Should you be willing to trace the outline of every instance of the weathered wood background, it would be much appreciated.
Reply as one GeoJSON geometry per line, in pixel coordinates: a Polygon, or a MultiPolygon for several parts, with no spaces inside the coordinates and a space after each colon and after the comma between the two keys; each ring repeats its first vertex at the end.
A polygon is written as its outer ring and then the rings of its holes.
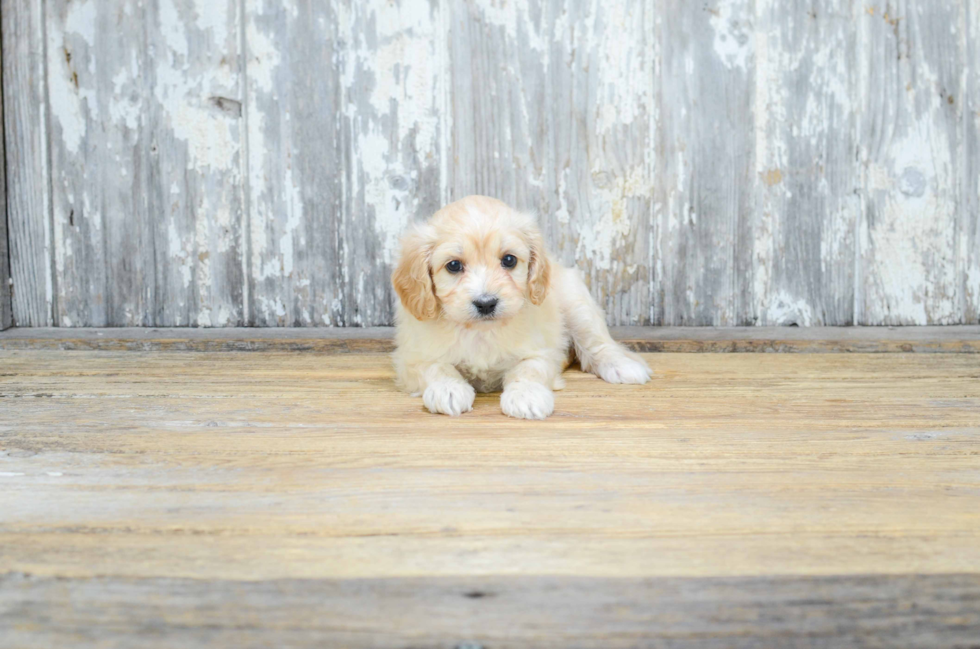
{"type": "Polygon", "coordinates": [[[980,0],[457,0],[3,0],[3,57],[13,312],[19,326],[284,326],[389,324],[393,313],[388,274],[398,234],[407,223],[466,193],[490,194],[539,213],[546,235],[563,262],[581,267],[613,324],[723,325],[977,324],[980,300],[980,0]]]}
{"type": "MultiPolygon", "coordinates": [[[[10,292],[9,259],[6,214],[6,184],[4,164],[0,164],[0,331],[9,328],[12,324],[12,301],[10,292]]],[[[0,101],[0,133],[2,133],[3,117],[2,101],[0,101]]],[[[0,138],[0,161],[5,160],[2,138],[0,138]]],[[[0,52],[0,69],[2,69],[2,52],[0,52]]]]}

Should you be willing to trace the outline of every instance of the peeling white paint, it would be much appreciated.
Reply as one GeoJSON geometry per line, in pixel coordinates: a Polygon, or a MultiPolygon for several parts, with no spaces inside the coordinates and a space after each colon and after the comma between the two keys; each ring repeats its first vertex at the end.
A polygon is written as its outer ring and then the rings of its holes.
{"type": "Polygon", "coordinates": [[[96,45],[96,27],[98,15],[97,0],[78,0],[69,4],[65,25],[65,33],[73,33],[79,36],[82,40],[90,45],[96,45]]]}
{"type": "Polygon", "coordinates": [[[385,159],[390,148],[387,138],[377,133],[365,133],[358,138],[357,157],[364,180],[364,195],[366,204],[374,207],[375,228],[382,240],[386,263],[390,263],[397,248],[399,238],[411,217],[407,192],[393,190],[391,180],[403,181],[404,170],[399,162],[389,164],[385,159]]]}
{"type": "Polygon", "coordinates": [[[294,271],[294,243],[300,236],[299,229],[304,222],[303,215],[303,207],[302,190],[298,183],[294,180],[291,168],[287,168],[285,176],[285,183],[287,198],[284,227],[279,242],[280,259],[281,264],[278,270],[282,276],[291,277],[294,271]]]}
{"type": "MultiPolygon", "coordinates": [[[[217,327],[238,321],[225,274],[238,267],[260,294],[253,307],[274,324],[373,324],[385,316],[382,284],[403,228],[436,193],[445,200],[470,186],[546,212],[546,225],[564,260],[588,267],[593,288],[617,321],[627,322],[654,305],[644,292],[661,294],[666,320],[708,307],[768,324],[821,324],[838,285],[853,281],[857,318],[869,324],[955,323],[980,299],[980,272],[973,224],[961,209],[980,200],[978,184],[961,176],[976,168],[958,137],[980,130],[980,116],[969,93],[979,26],[963,8],[922,3],[894,26],[860,6],[834,0],[791,12],[774,0],[711,0],[699,6],[677,4],[685,31],[675,39],[649,3],[626,0],[528,5],[512,0],[477,0],[456,6],[424,0],[330,2],[313,9],[285,0],[246,0],[243,5],[197,0],[162,0],[157,4],[123,3],[120,12],[134,41],[106,47],[109,18],[97,0],[47,4],[46,97],[39,129],[52,125],[50,157],[55,201],[44,227],[48,300],[62,325],[87,323],[83,296],[104,298],[107,263],[92,252],[118,243],[118,232],[139,233],[130,255],[145,255],[149,234],[165,262],[143,260],[138,272],[165,278],[183,323],[217,327]],[[336,246],[336,287],[320,280],[312,245],[314,231],[319,251],[336,246]],[[339,151],[316,151],[308,141],[289,141],[312,128],[333,129],[339,151]],[[306,65],[331,78],[321,98],[289,75],[306,65]],[[492,78],[474,79],[473,98],[447,80],[471,63],[492,78]],[[708,174],[705,140],[723,147],[727,164],[708,174]],[[732,265],[752,263],[745,277],[712,277],[733,254],[732,265]],[[316,166],[322,164],[339,188],[335,196],[316,187],[316,166]],[[723,223],[715,211],[736,200],[748,210],[723,223]],[[665,41],[682,54],[660,69],[659,46],[665,41]],[[163,222],[132,226],[149,204],[163,222]],[[240,73],[240,45],[247,45],[248,97],[240,73]],[[454,134],[451,124],[472,123],[472,100],[484,121],[454,134]],[[450,36],[460,25],[472,31],[472,43],[455,42],[450,36]],[[378,259],[362,262],[350,248],[377,252],[378,259]],[[229,262],[248,226],[242,259],[229,262]],[[844,161],[835,136],[854,145],[844,161]],[[793,276],[796,257],[813,265],[793,276]],[[149,17],[153,24],[143,31],[128,28],[149,17]],[[737,114],[750,104],[754,125],[737,114]],[[83,260],[93,260],[93,273],[79,273],[83,260]],[[853,179],[841,179],[841,164],[853,169],[853,179]],[[664,113],[675,129],[660,129],[664,113]],[[316,26],[297,24],[312,13],[316,26]],[[145,189],[146,177],[163,184],[145,189]],[[321,62],[308,51],[327,52],[321,62]]],[[[144,321],[149,303],[139,294],[112,306],[130,322],[144,321]]]]}
{"type": "Polygon", "coordinates": [[[198,29],[210,33],[211,41],[219,48],[223,47],[228,38],[228,27],[230,22],[227,15],[228,9],[227,4],[213,0],[193,0],[194,23],[198,29]]]}
{"type": "Polygon", "coordinates": [[[866,260],[873,264],[874,274],[870,280],[868,308],[872,310],[871,318],[890,324],[950,323],[958,320],[956,289],[945,269],[949,268],[947,256],[955,250],[955,233],[945,216],[956,213],[949,171],[953,168],[945,130],[935,128],[929,120],[922,120],[909,125],[906,133],[896,138],[889,148],[888,167],[872,165],[872,186],[881,207],[873,224],[869,224],[863,247],[866,260]]]}
{"type": "MultiPolygon", "coordinates": [[[[66,148],[72,155],[77,155],[87,132],[86,113],[94,119],[98,119],[98,104],[94,92],[89,88],[78,83],[81,75],[92,74],[90,68],[79,70],[82,53],[89,55],[89,50],[95,46],[97,13],[97,3],[93,0],[84,0],[71,4],[62,27],[56,23],[48,30],[48,59],[49,63],[48,96],[51,113],[61,126],[62,138],[66,148]]],[[[94,65],[94,58],[89,58],[89,66],[94,65]]]]}
{"type": "Polygon", "coordinates": [[[143,107],[139,89],[135,87],[141,78],[139,67],[135,52],[132,52],[128,66],[120,67],[119,71],[112,77],[113,87],[113,93],[109,103],[110,118],[117,124],[124,124],[129,130],[136,130],[140,124],[140,117],[143,111],[143,107]]]}
{"type": "MultiPolygon", "coordinates": [[[[254,91],[270,94],[274,91],[274,81],[275,72],[281,63],[282,57],[279,47],[265,32],[260,29],[254,20],[247,21],[246,36],[249,52],[249,87],[254,91]]],[[[246,5],[246,11],[253,16],[261,13],[258,0],[249,0],[246,5]]]]}
{"type": "Polygon", "coordinates": [[[770,300],[765,317],[765,322],[770,326],[788,326],[795,325],[803,327],[813,326],[817,323],[812,306],[803,298],[798,298],[783,292],[777,292],[770,300]]]}
{"type": "Polygon", "coordinates": [[[351,118],[355,134],[351,155],[358,168],[353,175],[353,194],[363,187],[365,205],[373,212],[375,229],[380,238],[385,262],[390,264],[397,249],[398,239],[415,212],[415,194],[418,178],[404,167],[402,157],[405,150],[413,151],[423,165],[433,164],[441,154],[438,138],[442,87],[439,52],[435,34],[439,25],[427,0],[403,0],[397,4],[381,0],[358,3],[352,15],[344,15],[356,40],[342,77],[348,97],[347,113],[351,118]],[[364,93],[366,79],[373,79],[368,99],[370,108],[354,99],[364,93]],[[397,118],[397,132],[388,125],[397,118]],[[373,35],[364,28],[372,23],[374,28],[373,35]],[[369,36],[377,40],[373,45],[368,42],[369,36]],[[396,132],[397,142],[390,142],[396,132]]]}
{"type": "Polygon", "coordinates": [[[643,34],[645,25],[640,14],[644,8],[640,3],[617,0],[594,5],[594,10],[605,24],[602,34],[590,33],[590,40],[598,41],[593,45],[598,51],[599,96],[601,101],[597,113],[597,133],[604,134],[615,128],[622,130],[647,113],[652,103],[652,76],[650,53],[646,47],[648,40],[643,34]]]}
{"type": "MultiPolygon", "coordinates": [[[[211,97],[235,94],[228,91],[228,73],[215,65],[193,70],[188,60],[188,24],[183,21],[173,0],[161,0],[160,7],[162,29],[169,52],[157,58],[154,95],[163,108],[174,136],[186,143],[188,152],[188,169],[224,171],[237,169],[237,156],[240,146],[236,125],[233,129],[228,115],[217,109],[211,102],[211,97]]],[[[199,15],[206,18],[205,27],[215,34],[214,23],[223,18],[227,22],[227,6],[214,2],[199,15]]],[[[225,30],[217,30],[221,34],[227,37],[225,30]]]]}
{"type": "MultiPolygon", "coordinates": [[[[506,35],[511,41],[520,42],[533,51],[542,54],[547,51],[548,41],[533,24],[530,18],[530,13],[524,3],[517,0],[478,0],[474,3],[486,23],[503,28],[506,35]]],[[[593,8],[598,0],[593,0],[593,8]]]]}
{"type": "Polygon", "coordinates": [[[185,31],[186,25],[174,0],[161,0],[159,4],[159,17],[160,31],[172,56],[186,62],[188,55],[188,41],[185,31]]]}
{"type": "Polygon", "coordinates": [[[566,225],[571,222],[571,216],[568,209],[566,196],[568,191],[568,178],[570,173],[570,169],[567,165],[559,173],[558,189],[557,193],[558,207],[555,212],[555,219],[561,224],[566,225]]]}
{"type": "Polygon", "coordinates": [[[614,178],[606,185],[597,189],[594,204],[602,215],[594,227],[582,229],[578,246],[578,258],[591,260],[597,268],[610,271],[615,257],[614,253],[620,244],[629,237],[638,219],[647,218],[647,214],[635,214],[630,209],[630,199],[639,198],[650,198],[652,194],[652,184],[642,167],[629,169],[628,175],[614,178]]]}
{"type": "MultiPolygon", "coordinates": [[[[779,117],[772,115],[776,102],[782,110],[782,98],[780,94],[780,85],[776,76],[780,66],[778,61],[774,66],[770,61],[769,34],[767,21],[763,18],[760,22],[760,29],[755,35],[756,82],[754,88],[753,114],[757,125],[755,129],[755,146],[756,174],[762,174],[770,169],[779,168],[784,162],[779,159],[774,160],[769,148],[770,130],[764,127],[767,123],[779,123],[779,117]],[[775,96],[770,96],[771,87],[775,96]]],[[[768,2],[761,0],[760,14],[768,17],[768,2]]],[[[783,151],[777,151],[777,155],[783,151]]]]}
{"type": "Polygon", "coordinates": [[[751,0],[719,0],[713,9],[707,9],[711,14],[710,25],[714,32],[713,47],[720,61],[729,69],[736,68],[747,71],[752,51],[753,34],[751,0]]]}
{"type": "Polygon", "coordinates": [[[168,233],[168,252],[171,259],[177,262],[182,278],[184,288],[191,286],[191,277],[192,269],[190,261],[190,242],[184,240],[172,220],[168,224],[167,235],[168,233]]]}

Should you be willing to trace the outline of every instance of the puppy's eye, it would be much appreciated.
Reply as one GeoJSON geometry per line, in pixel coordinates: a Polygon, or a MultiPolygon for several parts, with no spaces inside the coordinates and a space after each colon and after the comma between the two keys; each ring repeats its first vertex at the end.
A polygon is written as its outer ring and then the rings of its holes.
{"type": "Polygon", "coordinates": [[[463,266],[461,262],[457,260],[452,260],[446,265],[446,269],[451,273],[455,274],[460,272],[463,270],[463,266]]]}
{"type": "Polygon", "coordinates": [[[513,255],[507,255],[502,258],[501,263],[504,268],[513,268],[517,265],[518,259],[513,255]]]}

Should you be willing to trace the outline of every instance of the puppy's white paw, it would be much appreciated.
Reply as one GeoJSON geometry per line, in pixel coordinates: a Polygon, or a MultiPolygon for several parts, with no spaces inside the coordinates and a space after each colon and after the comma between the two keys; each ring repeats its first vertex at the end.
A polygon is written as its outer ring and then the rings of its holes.
{"type": "Polygon", "coordinates": [[[617,384],[646,384],[650,379],[653,373],[644,362],[630,357],[624,354],[618,354],[597,364],[596,374],[606,382],[617,384]]]}
{"type": "Polygon", "coordinates": [[[434,414],[444,414],[452,416],[459,416],[464,413],[471,411],[475,397],[475,391],[473,387],[465,382],[457,380],[441,380],[428,385],[423,393],[423,402],[427,409],[434,414]]]}
{"type": "Polygon", "coordinates": [[[554,394],[546,385],[529,381],[518,381],[508,385],[504,390],[501,397],[501,406],[503,413],[513,418],[543,420],[554,412],[554,394]]]}

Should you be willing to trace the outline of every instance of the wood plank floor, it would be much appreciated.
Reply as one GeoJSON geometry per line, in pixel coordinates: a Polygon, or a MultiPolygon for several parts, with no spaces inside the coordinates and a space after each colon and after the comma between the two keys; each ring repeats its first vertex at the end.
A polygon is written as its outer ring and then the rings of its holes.
{"type": "Polygon", "coordinates": [[[388,358],[380,354],[219,353],[0,351],[0,647],[568,647],[705,646],[716,647],[980,647],[980,356],[973,354],[648,354],[657,376],[647,387],[613,386],[571,369],[551,420],[532,423],[504,418],[495,395],[478,396],[475,411],[459,419],[432,416],[417,399],[395,392],[388,358]]]}

